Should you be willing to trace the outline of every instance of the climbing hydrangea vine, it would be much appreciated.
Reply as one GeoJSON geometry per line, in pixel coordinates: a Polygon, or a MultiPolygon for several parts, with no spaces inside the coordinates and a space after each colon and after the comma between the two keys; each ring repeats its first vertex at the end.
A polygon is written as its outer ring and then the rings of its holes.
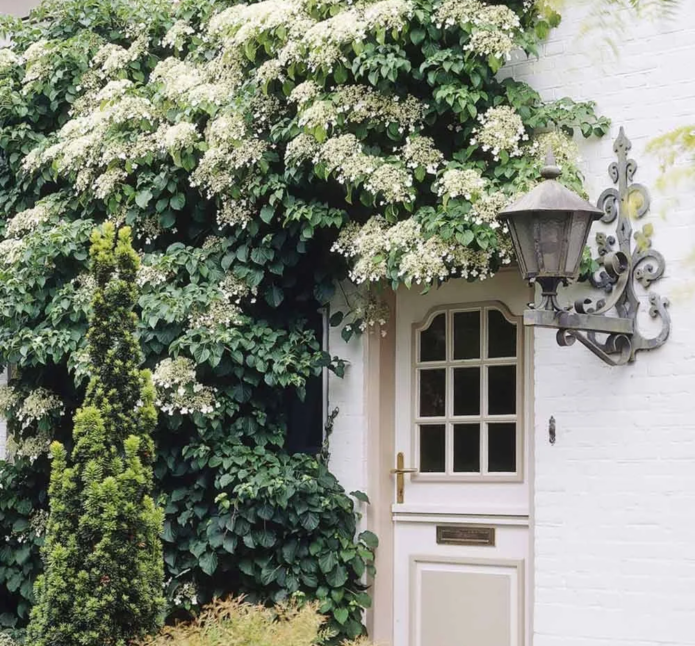
{"type": "MultiPolygon", "coordinates": [[[[13,47],[0,51],[0,285],[0,363],[16,365],[9,389],[0,398],[17,443],[39,436],[70,443],[72,415],[86,385],[85,331],[94,287],[87,274],[87,241],[95,224],[130,225],[140,262],[139,339],[158,390],[158,455],[154,470],[166,515],[164,526],[166,585],[172,619],[224,591],[277,601],[298,594],[318,600],[337,634],[359,636],[377,538],[368,533],[356,536],[355,505],[320,459],[286,451],[289,403],[303,397],[308,381],[328,368],[341,375],[344,365],[323,351],[310,320],[331,299],[337,283],[350,278],[362,287],[361,304],[344,319],[345,336],[377,326],[388,316],[378,295],[387,286],[432,286],[455,276],[478,281],[513,259],[507,231],[496,223],[496,213],[537,179],[547,144],[556,147],[567,185],[582,190],[572,135],[602,136],[608,125],[591,103],[545,102],[532,88],[500,72],[513,51],[531,54],[560,17],[543,3],[515,0],[492,5],[480,0],[267,0],[245,4],[219,0],[109,0],[95,4],[72,0],[48,0],[25,21],[2,20],[13,47]]],[[[30,510],[45,508],[47,456],[20,452],[1,472],[0,522],[9,550],[0,554],[10,595],[0,613],[0,622],[19,625],[26,621],[41,538],[36,531],[17,557],[15,525],[30,532],[30,510]]]]}

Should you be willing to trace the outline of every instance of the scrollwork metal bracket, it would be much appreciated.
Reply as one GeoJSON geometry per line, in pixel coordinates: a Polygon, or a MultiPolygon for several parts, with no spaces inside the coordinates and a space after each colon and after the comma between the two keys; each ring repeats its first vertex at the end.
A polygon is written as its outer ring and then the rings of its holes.
{"type": "Polygon", "coordinates": [[[633,234],[633,221],[640,221],[650,210],[650,197],[646,187],[633,181],[638,164],[628,157],[631,144],[622,127],[613,147],[618,161],[611,163],[608,170],[615,187],[607,188],[598,199],[597,206],[605,212],[600,222],[611,224],[617,220],[615,236],[598,233],[596,237],[599,271],[590,278],[591,285],[604,293],[600,298],[578,299],[573,306],[562,310],[530,309],[523,314],[526,325],[556,328],[558,344],[568,346],[578,341],[609,365],[623,365],[634,361],[637,351],[656,349],[664,344],[669,336],[671,324],[668,300],[650,291],[651,286],[665,274],[665,258],[651,246],[652,226],[647,224],[633,234]],[[637,292],[637,282],[645,289],[645,298],[649,303],[649,315],[660,322],[660,330],[655,336],[645,337],[640,331],[637,319],[642,303],[637,292]]]}

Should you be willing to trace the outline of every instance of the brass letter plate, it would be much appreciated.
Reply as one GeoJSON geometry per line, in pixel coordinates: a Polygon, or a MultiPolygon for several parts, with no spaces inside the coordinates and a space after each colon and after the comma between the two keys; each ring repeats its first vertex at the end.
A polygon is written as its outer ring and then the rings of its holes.
{"type": "Polygon", "coordinates": [[[491,527],[466,525],[440,525],[436,527],[436,534],[437,544],[463,545],[474,546],[495,546],[495,528],[491,527]]]}

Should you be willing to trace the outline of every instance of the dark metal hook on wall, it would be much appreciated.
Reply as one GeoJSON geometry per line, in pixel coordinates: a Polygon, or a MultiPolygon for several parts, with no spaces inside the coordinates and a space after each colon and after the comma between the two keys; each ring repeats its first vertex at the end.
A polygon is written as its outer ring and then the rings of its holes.
{"type": "Polygon", "coordinates": [[[548,427],[549,435],[549,443],[553,446],[556,442],[556,422],[554,416],[551,416],[549,420],[549,429],[548,427]]]}

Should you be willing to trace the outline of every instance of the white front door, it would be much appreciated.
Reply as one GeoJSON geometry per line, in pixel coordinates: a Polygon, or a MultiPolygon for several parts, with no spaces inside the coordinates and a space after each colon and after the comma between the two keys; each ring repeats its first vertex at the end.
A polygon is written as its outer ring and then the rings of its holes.
{"type": "Polygon", "coordinates": [[[393,468],[399,464],[415,471],[394,476],[394,503],[392,509],[394,528],[394,646],[529,646],[529,518],[530,396],[530,339],[519,318],[531,295],[515,272],[504,272],[491,280],[473,284],[455,280],[425,295],[403,289],[397,293],[395,449],[393,468]]]}

